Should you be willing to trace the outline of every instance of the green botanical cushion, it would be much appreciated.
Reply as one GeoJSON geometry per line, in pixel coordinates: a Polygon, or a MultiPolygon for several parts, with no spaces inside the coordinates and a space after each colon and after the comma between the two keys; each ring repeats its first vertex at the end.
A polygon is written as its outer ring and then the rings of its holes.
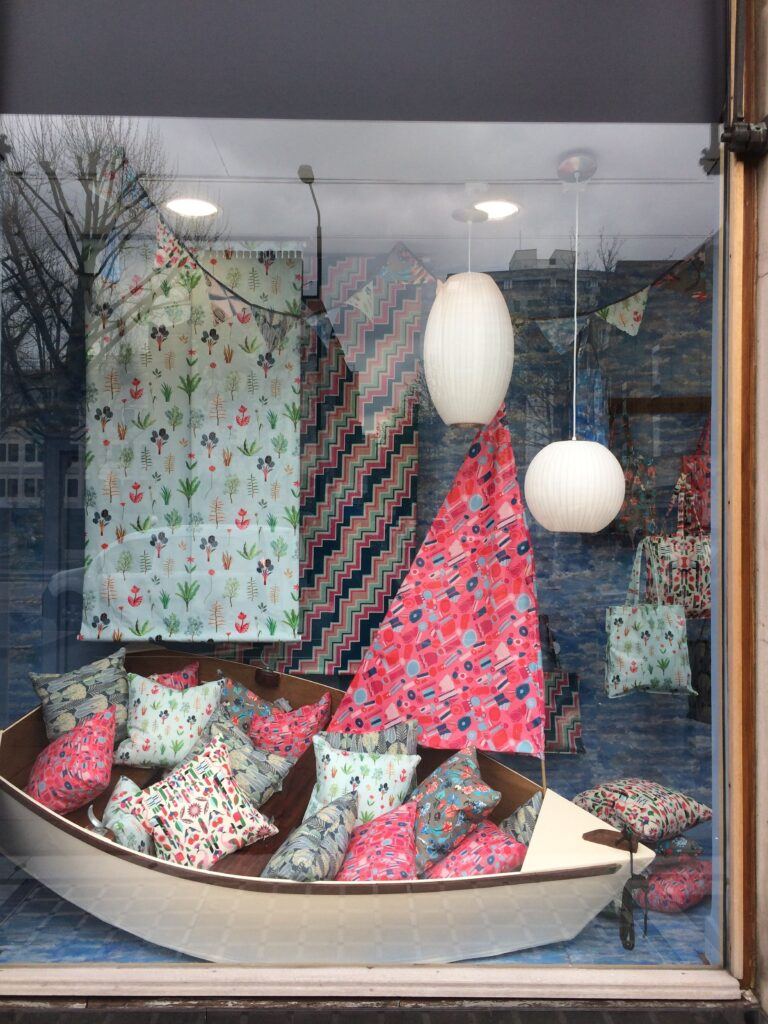
{"type": "Polygon", "coordinates": [[[259,807],[282,788],[283,782],[294,763],[290,760],[278,754],[256,748],[245,732],[230,720],[228,707],[220,704],[215,711],[204,734],[197,742],[184,761],[188,761],[201,754],[212,738],[221,740],[228,753],[232,776],[237,786],[254,806],[259,807]]]}
{"type": "Polygon", "coordinates": [[[501,794],[487,786],[481,778],[475,751],[468,747],[453,755],[421,783],[411,796],[418,806],[416,821],[417,872],[421,876],[435,863],[444,857],[487,816],[500,800],[501,794]]]}
{"type": "Polygon", "coordinates": [[[128,807],[136,799],[142,800],[142,790],[131,780],[123,776],[118,781],[107,803],[101,822],[96,819],[90,807],[88,811],[89,817],[96,831],[111,830],[119,844],[137,852],[154,854],[154,842],[137,817],[128,807]]]}
{"type": "Polygon", "coordinates": [[[266,865],[261,877],[307,882],[334,878],[340,869],[356,821],[357,801],[355,794],[349,793],[322,807],[292,832],[266,865]]]}
{"type": "Polygon", "coordinates": [[[402,804],[410,791],[417,766],[420,761],[419,755],[369,753],[336,749],[328,745],[321,733],[313,737],[317,775],[317,780],[304,817],[305,821],[319,808],[346,793],[356,793],[358,805],[358,824],[372,820],[402,804]]]}
{"type": "Polygon", "coordinates": [[[126,738],[126,713],[128,698],[128,686],[127,673],[124,665],[125,647],[116,652],[90,664],[62,674],[46,674],[30,673],[30,679],[42,706],[42,713],[48,739],[53,740],[69,732],[76,727],[111,706],[115,708],[116,742],[126,738]]]}
{"type": "Polygon", "coordinates": [[[420,730],[419,724],[414,719],[388,727],[383,730],[358,733],[334,732],[326,732],[322,734],[327,744],[333,748],[357,752],[378,753],[416,754],[418,737],[420,730]]]}
{"type": "Polygon", "coordinates": [[[144,766],[169,767],[181,763],[203,735],[218,704],[220,689],[218,682],[209,682],[181,691],[172,690],[155,681],[129,672],[128,676],[129,690],[128,737],[117,748],[115,759],[117,763],[144,766]]]}
{"type": "Polygon", "coordinates": [[[529,845],[532,837],[535,826],[543,801],[543,793],[539,791],[510,815],[500,824],[501,829],[525,845],[529,845]]]}

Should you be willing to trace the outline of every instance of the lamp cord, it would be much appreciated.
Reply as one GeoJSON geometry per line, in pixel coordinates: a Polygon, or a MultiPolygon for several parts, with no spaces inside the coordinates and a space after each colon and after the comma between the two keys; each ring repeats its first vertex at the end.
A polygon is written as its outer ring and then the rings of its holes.
{"type": "Polygon", "coordinates": [[[578,272],[579,250],[580,218],[580,202],[579,175],[578,170],[575,174],[576,197],[575,208],[574,274],[573,319],[573,370],[572,393],[572,440],[577,440],[577,357],[578,335],[578,272]]]}
{"type": "Polygon", "coordinates": [[[471,272],[471,237],[472,221],[468,219],[467,222],[467,258],[468,272],[471,272]]]}

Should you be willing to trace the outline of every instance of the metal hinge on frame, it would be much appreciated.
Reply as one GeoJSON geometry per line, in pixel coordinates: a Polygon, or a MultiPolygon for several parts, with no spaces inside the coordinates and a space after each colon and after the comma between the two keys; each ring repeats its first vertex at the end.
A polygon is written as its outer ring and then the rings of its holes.
{"type": "Polygon", "coordinates": [[[740,119],[724,126],[721,139],[726,149],[737,157],[746,160],[757,160],[768,155],[768,117],[759,122],[748,122],[740,119]]]}

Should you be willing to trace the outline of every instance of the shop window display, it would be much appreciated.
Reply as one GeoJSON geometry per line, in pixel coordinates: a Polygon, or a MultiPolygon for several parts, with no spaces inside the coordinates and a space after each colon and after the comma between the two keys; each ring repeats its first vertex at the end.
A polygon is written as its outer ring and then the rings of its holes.
{"type": "Polygon", "coordinates": [[[721,778],[718,743],[721,680],[713,670],[711,618],[717,616],[718,444],[716,365],[718,182],[696,162],[709,126],[687,126],[683,157],[665,154],[663,127],[645,126],[651,153],[641,171],[620,165],[627,126],[580,126],[597,170],[588,181],[558,181],[564,153],[549,138],[547,167],[513,125],[458,125],[378,126],[388,165],[373,172],[349,125],[135,120],[7,118],[11,150],[4,167],[3,392],[0,492],[7,599],[0,620],[5,722],[0,764],[7,903],[1,928],[4,960],[244,960],[257,963],[413,962],[719,964],[721,778]],[[623,492],[603,529],[546,529],[527,509],[526,475],[534,455],[573,434],[613,460],[623,492]],[[456,379],[489,373],[486,394],[512,374],[499,407],[458,421],[446,412],[448,341],[424,370],[426,322],[461,274],[481,279],[501,311],[500,362],[480,358],[494,320],[470,316],[456,379]],[[168,206],[187,192],[210,201],[213,212],[187,217],[168,206]],[[316,885],[345,927],[331,936],[317,914],[316,885]],[[99,864],[114,865],[109,892],[77,883],[99,864]],[[185,145],[186,132],[214,139],[230,160],[185,145]],[[287,165],[303,130],[314,171],[287,165]],[[247,924],[268,905],[279,921],[267,937],[247,924]],[[354,173],[333,165],[340,139],[349,145],[354,173]],[[66,881],[33,854],[67,858],[66,881]],[[436,925],[442,906],[457,916],[452,932],[436,925]],[[228,929],[206,926],[201,900],[209,907],[228,929]],[[403,907],[422,910],[403,929],[403,907]],[[295,943],[297,915],[311,924],[295,943]],[[573,196],[582,209],[573,238],[573,196]]]}

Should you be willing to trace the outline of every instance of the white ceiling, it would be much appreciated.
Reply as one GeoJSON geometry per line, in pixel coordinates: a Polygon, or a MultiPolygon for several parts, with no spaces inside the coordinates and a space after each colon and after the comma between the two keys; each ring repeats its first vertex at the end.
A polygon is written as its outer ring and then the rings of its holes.
{"type": "Polygon", "coordinates": [[[582,199],[582,238],[588,261],[600,234],[621,240],[621,259],[661,259],[683,256],[717,228],[720,177],[706,177],[697,162],[710,137],[708,125],[425,123],[287,121],[157,118],[144,120],[156,129],[173,172],[172,194],[207,197],[220,207],[217,229],[224,238],[251,240],[307,240],[309,252],[313,249],[315,215],[308,189],[295,178],[298,165],[309,162],[315,171],[326,253],[381,253],[402,240],[440,273],[463,268],[466,258],[466,228],[452,219],[451,212],[469,202],[467,183],[483,182],[520,205],[520,213],[504,221],[477,225],[473,230],[473,268],[503,269],[516,248],[535,248],[545,257],[555,248],[571,247],[574,199],[556,179],[559,158],[570,149],[591,149],[599,166],[582,199]]]}

